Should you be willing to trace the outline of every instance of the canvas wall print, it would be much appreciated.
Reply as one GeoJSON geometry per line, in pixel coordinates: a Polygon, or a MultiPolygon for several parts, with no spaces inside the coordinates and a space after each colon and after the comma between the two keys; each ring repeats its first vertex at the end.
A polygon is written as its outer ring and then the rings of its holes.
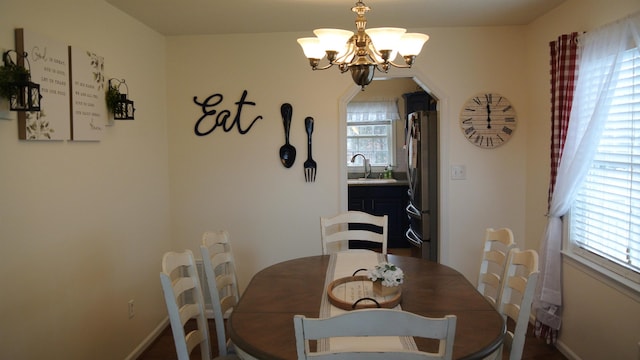
{"type": "Polygon", "coordinates": [[[71,62],[71,104],[72,108],[71,117],[71,139],[75,141],[99,141],[102,137],[108,122],[108,115],[105,97],[107,83],[104,76],[104,58],[93,52],[71,46],[69,51],[71,62]]]}
{"type": "Polygon", "coordinates": [[[40,34],[24,29],[15,29],[16,51],[21,54],[26,51],[27,56],[23,64],[31,73],[31,81],[40,84],[41,97],[41,110],[37,112],[18,112],[18,131],[19,139],[28,140],[70,140],[69,65],[68,48],[66,44],[48,38],[40,34]]]}

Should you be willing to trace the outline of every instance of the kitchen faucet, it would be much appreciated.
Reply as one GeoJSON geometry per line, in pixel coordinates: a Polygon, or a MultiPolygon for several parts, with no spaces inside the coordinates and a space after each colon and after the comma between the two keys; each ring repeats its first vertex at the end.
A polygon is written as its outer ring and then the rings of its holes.
{"type": "Polygon", "coordinates": [[[371,166],[369,161],[363,154],[359,153],[356,153],[351,159],[351,163],[354,163],[357,156],[362,156],[364,165],[364,178],[368,178],[371,173],[371,166]],[[369,168],[367,171],[367,167],[369,168]]]}

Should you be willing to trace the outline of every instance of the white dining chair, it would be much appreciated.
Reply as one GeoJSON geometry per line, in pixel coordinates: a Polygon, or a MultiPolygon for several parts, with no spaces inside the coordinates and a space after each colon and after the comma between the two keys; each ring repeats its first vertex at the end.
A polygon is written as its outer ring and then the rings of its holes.
{"type": "Polygon", "coordinates": [[[335,360],[366,359],[380,360],[397,359],[401,360],[424,359],[452,359],[456,327],[456,316],[448,315],[442,318],[429,318],[408,312],[389,309],[363,309],[347,312],[330,318],[308,318],[302,315],[294,315],[294,321],[297,355],[299,359],[335,360]],[[346,349],[333,350],[324,352],[312,351],[308,341],[334,337],[368,337],[370,336],[411,336],[439,340],[438,351],[433,353],[409,349],[379,350],[373,349],[369,346],[358,346],[357,338],[352,341],[353,346],[346,349]]]}
{"type": "MultiPolygon", "coordinates": [[[[207,320],[205,314],[203,296],[193,255],[190,249],[183,252],[166,252],[162,259],[162,270],[160,278],[168,313],[177,354],[179,360],[189,360],[191,355],[195,348],[199,347],[201,360],[211,360],[211,354],[210,337],[207,320]],[[195,319],[197,327],[191,330],[185,330],[185,325],[190,319],[195,319]]],[[[214,358],[227,360],[240,359],[236,356],[229,355],[214,358]]]]}
{"type": "Polygon", "coordinates": [[[514,248],[509,252],[506,269],[501,292],[498,302],[498,311],[502,314],[506,321],[510,318],[514,323],[516,327],[507,330],[502,347],[499,349],[497,359],[501,359],[505,348],[509,353],[509,360],[517,360],[521,359],[527,332],[533,297],[539,273],[538,266],[538,253],[534,250],[527,250],[521,251],[514,248]]]}
{"type": "Polygon", "coordinates": [[[226,336],[225,319],[228,317],[239,300],[239,293],[234,256],[231,246],[229,233],[225,230],[218,231],[208,231],[203,234],[202,241],[200,248],[205,276],[212,305],[219,351],[220,355],[224,355],[236,352],[232,343],[226,336]]]}
{"type": "Polygon", "coordinates": [[[497,303],[501,289],[508,255],[510,250],[516,246],[513,234],[511,230],[507,228],[503,228],[495,230],[492,227],[485,230],[484,244],[481,262],[478,279],[477,290],[490,301],[493,306],[497,308],[497,303]]]}
{"type": "Polygon", "coordinates": [[[320,217],[321,229],[322,253],[326,255],[349,248],[348,240],[357,240],[370,242],[380,246],[382,254],[387,255],[387,247],[388,215],[377,216],[358,211],[349,211],[332,217],[320,217]],[[358,229],[352,228],[348,225],[352,225],[358,229]]]}

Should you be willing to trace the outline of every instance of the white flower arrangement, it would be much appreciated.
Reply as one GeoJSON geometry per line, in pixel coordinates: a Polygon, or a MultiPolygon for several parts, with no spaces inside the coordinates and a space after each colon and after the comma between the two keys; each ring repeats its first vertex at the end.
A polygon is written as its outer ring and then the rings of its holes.
{"type": "Polygon", "coordinates": [[[387,262],[383,262],[376,265],[374,269],[369,269],[367,274],[368,278],[374,282],[381,280],[383,286],[387,287],[391,287],[398,286],[403,283],[404,277],[404,273],[400,268],[393,264],[387,262]]]}

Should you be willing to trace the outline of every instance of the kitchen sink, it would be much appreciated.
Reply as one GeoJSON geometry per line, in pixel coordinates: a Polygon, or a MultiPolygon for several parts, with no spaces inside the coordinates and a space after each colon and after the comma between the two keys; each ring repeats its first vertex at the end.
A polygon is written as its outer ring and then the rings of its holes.
{"type": "Polygon", "coordinates": [[[392,179],[368,178],[360,178],[356,179],[348,179],[348,185],[357,184],[388,184],[397,182],[397,180],[396,179],[392,179]]]}

